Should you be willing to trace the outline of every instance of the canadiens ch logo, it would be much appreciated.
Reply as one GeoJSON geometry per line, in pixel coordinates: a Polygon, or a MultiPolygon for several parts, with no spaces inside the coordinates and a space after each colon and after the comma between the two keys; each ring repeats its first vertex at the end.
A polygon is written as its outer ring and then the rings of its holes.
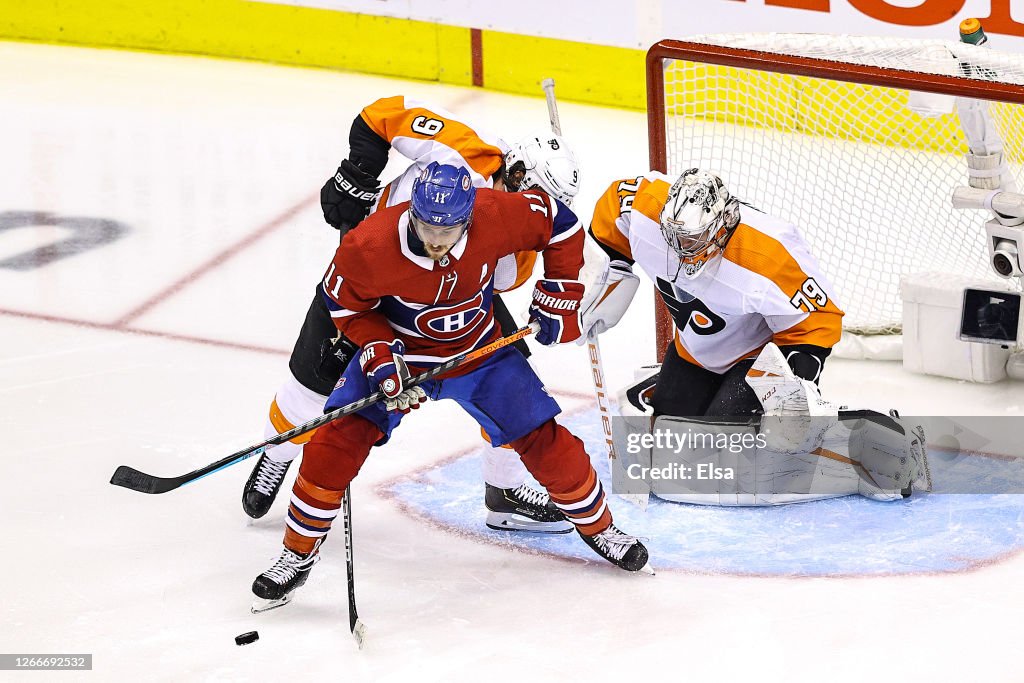
{"type": "Polygon", "coordinates": [[[415,325],[417,332],[428,338],[439,341],[448,342],[458,340],[468,335],[488,316],[484,306],[484,295],[481,291],[473,299],[452,305],[429,308],[415,317],[415,325]]]}

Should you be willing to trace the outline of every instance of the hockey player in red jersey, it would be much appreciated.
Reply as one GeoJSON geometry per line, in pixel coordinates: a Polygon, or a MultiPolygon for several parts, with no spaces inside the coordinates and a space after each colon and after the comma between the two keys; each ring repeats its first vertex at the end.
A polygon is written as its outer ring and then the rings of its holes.
{"type": "MultiPolygon", "coordinates": [[[[370,213],[408,201],[413,182],[427,165],[434,161],[467,168],[474,186],[515,192],[537,187],[569,206],[579,187],[579,171],[575,156],[564,138],[549,133],[524,138],[508,146],[499,138],[466,123],[438,107],[406,96],[383,97],[364,108],[353,122],[349,136],[350,154],[320,191],[325,221],[344,235],[370,213]],[[392,149],[413,163],[381,189],[377,184],[392,149]]],[[[275,394],[264,430],[268,437],[321,415],[324,403],[357,347],[339,334],[319,293],[315,294],[290,357],[288,377],[275,394]]],[[[487,447],[482,450],[482,466],[485,488],[486,525],[495,529],[567,534],[573,528],[551,503],[547,493],[527,484],[527,472],[514,452],[507,449],[487,447]]],[[[313,434],[306,434],[273,449],[257,460],[243,491],[243,509],[250,517],[260,518],[270,510],[289,468],[313,434]]],[[[503,292],[519,287],[532,275],[537,253],[528,251],[502,257],[494,269],[494,291],[503,292]]],[[[494,314],[506,335],[517,326],[498,295],[493,298],[494,314]]],[[[527,357],[531,354],[524,340],[514,346],[527,357]]]]}
{"type": "Polygon", "coordinates": [[[641,542],[614,527],[601,485],[581,441],[553,420],[560,410],[521,354],[508,348],[411,389],[403,384],[409,377],[462,352],[485,345],[501,337],[491,306],[495,264],[504,255],[526,250],[544,252],[544,278],[536,282],[530,318],[541,325],[536,340],[544,346],[573,341],[580,335],[579,307],[584,286],[577,280],[582,263],[583,233],[577,221],[559,221],[557,203],[541,191],[511,194],[475,188],[466,169],[431,163],[413,185],[411,202],[377,212],[345,237],[322,282],[323,296],[339,329],[363,350],[349,364],[325,408],[330,410],[381,389],[387,401],[322,426],[307,446],[293,490],[281,557],[253,583],[257,611],[285,604],[317,560],[319,547],[339,511],[343,494],[374,446],[384,444],[405,414],[427,399],[452,398],[478,422],[495,445],[509,444],[585,541],[596,553],[625,570],[645,570],[649,553],[641,542]]]}

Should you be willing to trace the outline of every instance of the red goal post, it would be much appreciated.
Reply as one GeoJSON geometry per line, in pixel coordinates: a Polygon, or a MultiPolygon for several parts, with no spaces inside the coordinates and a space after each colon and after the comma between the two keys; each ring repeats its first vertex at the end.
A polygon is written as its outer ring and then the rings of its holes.
{"type": "MultiPolygon", "coordinates": [[[[799,226],[837,288],[847,315],[848,330],[868,334],[900,332],[899,275],[930,269],[989,276],[984,240],[985,212],[953,210],[948,200],[955,186],[967,184],[968,137],[952,109],[965,107],[966,98],[990,103],[991,119],[1005,146],[1003,157],[1010,175],[1024,181],[1024,57],[959,42],[797,34],[725,34],[657,42],[646,55],[650,168],[673,175],[695,166],[717,171],[734,194],[799,226]]],[[[671,338],[671,322],[660,300],[657,304],[658,356],[671,338]]]]}

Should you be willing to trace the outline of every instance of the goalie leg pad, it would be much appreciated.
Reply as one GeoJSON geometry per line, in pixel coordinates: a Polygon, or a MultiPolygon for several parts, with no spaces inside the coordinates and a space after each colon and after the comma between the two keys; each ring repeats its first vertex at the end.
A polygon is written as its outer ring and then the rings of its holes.
{"type": "Polygon", "coordinates": [[[652,493],[665,500],[695,504],[734,506],[761,506],[797,503],[856,494],[868,495],[875,500],[896,500],[902,497],[899,489],[865,488],[863,468],[850,454],[851,429],[837,418],[815,418],[815,422],[827,422],[829,427],[821,429],[820,444],[811,452],[778,451],[770,447],[754,425],[726,424],[664,416],[656,419],[650,438],[655,441],[650,451],[651,469],[647,476],[652,493]]]}
{"type": "Polygon", "coordinates": [[[653,423],[651,458],[651,468],[647,476],[652,493],[660,498],[674,502],[710,505],[755,505],[753,476],[756,429],[752,424],[721,423],[669,416],[659,416],[653,423]]]}
{"type": "Polygon", "coordinates": [[[852,416],[849,412],[840,415],[850,426],[850,457],[858,464],[862,476],[859,488],[861,495],[878,500],[892,500],[909,496],[914,488],[921,490],[931,490],[931,478],[927,455],[926,438],[921,424],[906,429],[899,419],[870,411],[856,411],[852,416]]]}

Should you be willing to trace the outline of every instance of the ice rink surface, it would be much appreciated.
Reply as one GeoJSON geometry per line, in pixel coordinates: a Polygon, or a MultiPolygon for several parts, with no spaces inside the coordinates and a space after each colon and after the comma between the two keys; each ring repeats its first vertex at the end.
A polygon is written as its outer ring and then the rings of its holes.
{"type": "MultiPolygon", "coordinates": [[[[0,651],[10,653],[94,653],[94,672],[50,674],[49,680],[255,680],[438,681],[828,680],[1019,681],[1024,519],[1018,503],[949,495],[925,525],[914,514],[929,498],[886,506],[855,499],[772,510],[713,510],[657,503],[645,514],[612,498],[624,530],[649,538],[656,568],[661,548],[666,561],[656,577],[628,575],[591,557],[575,535],[529,542],[486,530],[476,457],[480,432],[452,403],[432,404],[402,425],[387,448],[373,453],[353,486],[357,595],[369,642],[360,653],[348,633],[344,555],[339,529],[291,606],[255,617],[248,612],[251,580],[279,554],[285,503],[250,525],[239,504],[250,461],[171,493],[150,497],[107,484],[120,463],[165,476],[184,473],[261,439],[267,405],[287,370],[287,353],[338,238],[322,221],[316,193],[347,152],[348,126],[363,105],[400,93],[425,98],[511,139],[548,125],[543,100],[418,82],[205,59],[0,42],[0,426],[7,439],[0,453],[0,523],[3,545],[0,651]],[[238,648],[234,635],[259,629],[259,642],[238,648]]],[[[831,360],[823,377],[823,395],[857,407],[898,408],[905,414],[1017,414],[1024,411],[1024,387],[1011,383],[983,386],[906,374],[897,363],[831,360]]],[[[583,189],[575,207],[585,221],[607,182],[647,170],[645,114],[561,103],[562,126],[582,159],[583,189]]],[[[586,352],[571,347],[536,350],[539,372],[597,454],[586,352]]],[[[620,327],[601,339],[612,387],[627,383],[635,365],[654,361],[652,297],[642,293],[620,327]]],[[[513,310],[525,309],[526,291],[511,296],[513,310]]]]}

